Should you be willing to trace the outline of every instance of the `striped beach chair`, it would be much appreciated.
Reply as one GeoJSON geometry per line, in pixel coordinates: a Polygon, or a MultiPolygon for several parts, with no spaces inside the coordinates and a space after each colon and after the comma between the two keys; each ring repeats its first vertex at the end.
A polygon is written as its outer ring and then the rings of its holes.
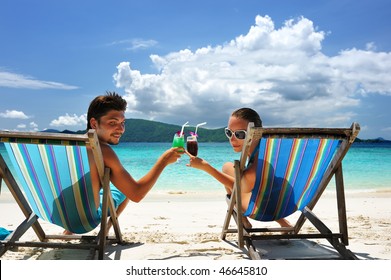
{"type": "Polygon", "coordinates": [[[0,132],[0,142],[3,142],[7,152],[7,162],[0,154],[0,180],[5,182],[26,218],[5,240],[1,241],[0,256],[4,254],[9,248],[19,246],[61,248],[90,249],[91,253],[90,257],[95,259],[95,252],[98,251],[98,259],[103,259],[106,241],[122,243],[122,238],[109,185],[109,169],[105,168],[98,140],[94,130],[90,131],[83,135],[55,133],[34,133],[0,132]],[[89,148],[97,165],[103,191],[101,208],[95,205],[91,184],[90,169],[87,152],[89,148]],[[57,225],[75,234],[71,235],[47,235],[40,223],[40,219],[49,223],[57,225]],[[40,240],[36,242],[26,241],[20,241],[23,234],[32,227],[40,240]],[[107,237],[107,223],[110,218],[115,232],[115,237],[107,237]],[[100,225],[100,230],[98,234],[90,233],[100,225]],[[74,239],[78,239],[83,242],[68,242],[74,239]]]}
{"type": "Polygon", "coordinates": [[[235,161],[235,182],[223,227],[221,238],[225,240],[227,233],[235,233],[238,237],[238,246],[242,248],[246,247],[250,258],[255,259],[262,258],[254,245],[254,240],[291,239],[327,239],[343,259],[356,259],[355,255],[345,247],[348,245],[348,236],[343,178],[342,173],[342,161],[359,132],[360,128],[356,122],[349,128],[255,128],[251,122],[248,128],[248,132],[240,159],[235,161]],[[333,176],[335,177],[336,187],[339,229],[336,233],[331,231],[312,211],[317,202],[328,185],[333,176]],[[251,143],[256,143],[258,158],[256,169],[256,181],[252,192],[250,201],[246,211],[242,212],[240,185],[241,177],[249,160],[248,153],[251,143]],[[292,227],[273,228],[265,226],[261,228],[247,229],[243,227],[242,215],[258,221],[266,222],[288,217],[298,211],[301,212],[296,222],[292,227]],[[317,233],[302,233],[303,223],[308,220],[317,229],[317,233]],[[235,219],[237,229],[229,228],[231,217],[235,219]]]}

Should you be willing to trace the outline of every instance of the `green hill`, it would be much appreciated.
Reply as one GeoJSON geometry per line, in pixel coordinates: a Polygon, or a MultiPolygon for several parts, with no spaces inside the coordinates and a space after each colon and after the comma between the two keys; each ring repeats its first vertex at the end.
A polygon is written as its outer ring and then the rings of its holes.
{"type": "MultiPolygon", "coordinates": [[[[177,125],[168,124],[160,122],[152,121],[141,119],[126,119],[125,126],[125,133],[121,138],[121,142],[171,142],[175,133],[181,130],[181,126],[177,125]]],[[[212,129],[200,128],[199,126],[197,133],[199,136],[198,138],[199,142],[223,142],[228,141],[224,133],[224,128],[212,129]]],[[[195,131],[195,127],[185,127],[185,136],[189,135],[190,131],[195,131]]],[[[85,133],[85,130],[81,131],[77,131],[77,133],[85,133]]]]}
{"type": "MultiPolygon", "coordinates": [[[[125,126],[125,133],[121,138],[121,142],[171,142],[173,137],[174,133],[181,130],[181,126],[154,121],[152,121],[141,119],[126,119],[125,126]]],[[[224,133],[224,128],[212,129],[207,129],[202,127],[198,128],[199,142],[226,142],[227,139],[224,133]]],[[[356,138],[355,143],[380,143],[391,144],[391,141],[380,138],[372,139],[364,139],[356,138]]],[[[185,136],[189,135],[190,131],[195,131],[195,127],[185,127],[185,136]]],[[[65,129],[62,133],[85,133],[85,130],[74,132],[65,129]]],[[[46,132],[60,132],[56,130],[46,130],[46,132]]]]}
{"type": "MultiPolygon", "coordinates": [[[[122,142],[171,142],[173,137],[176,132],[181,130],[181,126],[177,125],[168,124],[160,122],[144,120],[142,119],[127,119],[125,125],[125,132],[121,139],[122,142]]],[[[224,133],[224,128],[212,129],[198,128],[199,142],[217,142],[228,141],[224,133]]],[[[190,132],[195,130],[195,127],[185,127],[185,136],[188,136],[190,132]]]]}

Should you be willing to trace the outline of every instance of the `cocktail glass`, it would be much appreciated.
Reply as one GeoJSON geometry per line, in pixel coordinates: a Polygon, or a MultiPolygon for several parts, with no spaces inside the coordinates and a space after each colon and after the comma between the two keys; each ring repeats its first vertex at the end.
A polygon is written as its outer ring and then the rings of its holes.
{"type": "Polygon", "coordinates": [[[172,142],[172,147],[178,147],[183,149],[180,151],[184,151],[184,127],[188,126],[188,122],[186,122],[186,123],[182,125],[181,130],[174,134],[173,143],[172,142]]]}
{"type": "Polygon", "coordinates": [[[175,147],[184,148],[184,135],[180,133],[175,133],[173,138],[172,147],[175,147]]]}
{"type": "Polygon", "coordinates": [[[187,151],[194,156],[197,156],[198,152],[198,144],[197,137],[194,135],[187,137],[187,151]]]}

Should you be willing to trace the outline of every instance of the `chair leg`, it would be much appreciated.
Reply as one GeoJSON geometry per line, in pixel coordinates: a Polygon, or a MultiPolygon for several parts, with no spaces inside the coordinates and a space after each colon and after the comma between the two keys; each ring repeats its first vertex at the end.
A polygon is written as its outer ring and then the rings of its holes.
{"type": "Polygon", "coordinates": [[[3,246],[0,250],[0,256],[1,256],[9,249],[13,247],[12,245],[6,245],[8,244],[12,244],[16,241],[18,241],[23,234],[35,223],[37,222],[38,218],[35,214],[32,214],[27,218],[17,227],[15,231],[10,234],[6,239],[6,240],[1,242],[1,243],[4,247],[3,246]]]}
{"type": "Polygon", "coordinates": [[[346,248],[344,244],[340,242],[338,237],[335,237],[330,229],[314,214],[311,210],[306,207],[303,211],[303,213],[313,225],[317,228],[320,233],[325,235],[332,236],[326,238],[329,242],[340,254],[343,258],[348,259],[357,260],[358,258],[351,251],[346,248]]]}
{"type": "Polygon", "coordinates": [[[235,193],[235,189],[234,189],[232,194],[231,195],[230,199],[228,199],[227,204],[228,202],[228,207],[225,218],[222,230],[221,237],[222,240],[225,240],[226,235],[228,232],[229,225],[232,217],[234,213],[234,207],[236,199],[236,196],[232,195],[233,194],[235,193]]]}
{"type": "Polygon", "coordinates": [[[97,237],[98,247],[98,259],[103,259],[105,244],[106,246],[107,225],[108,214],[109,208],[109,197],[110,193],[109,184],[109,176],[108,172],[110,171],[105,170],[105,176],[103,180],[103,188],[102,209],[102,213],[100,229],[99,233],[97,237]]]}
{"type": "Polygon", "coordinates": [[[240,162],[236,159],[234,163],[235,175],[235,181],[228,207],[228,208],[222,231],[221,238],[223,240],[225,240],[226,233],[228,232],[229,223],[230,223],[231,216],[234,216],[235,221],[237,226],[238,242],[238,247],[243,249],[244,245],[244,231],[243,222],[241,218],[243,216],[242,209],[241,200],[240,177],[240,162]]]}
{"type": "Polygon", "coordinates": [[[106,240],[108,236],[108,214],[110,211],[110,219],[114,228],[115,233],[116,237],[116,241],[121,244],[123,243],[122,236],[118,222],[118,219],[116,211],[109,186],[110,182],[110,169],[105,167],[105,173],[103,185],[102,213],[101,226],[100,231],[98,235],[98,259],[103,259],[104,255],[104,252],[106,244],[106,240]]]}
{"type": "Polygon", "coordinates": [[[234,187],[236,188],[236,192],[231,195],[236,197],[236,212],[235,210],[235,204],[233,211],[237,213],[236,223],[237,221],[238,233],[238,244],[239,248],[243,248],[244,246],[244,230],[242,217],[243,217],[242,205],[241,194],[241,179],[240,162],[237,160],[235,160],[234,164],[235,178],[235,182],[234,187]]]}
{"type": "MultiPolygon", "coordinates": [[[[109,205],[110,213],[111,213],[108,222],[110,222],[113,227],[116,241],[120,244],[124,243],[123,242],[121,230],[119,226],[118,218],[118,214],[117,213],[118,209],[115,209],[114,204],[114,202],[110,191],[110,194],[108,198],[109,200],[109,205]]],[[[109,227],[106,227],[106,234],[108,237],[109,231],[109,227]]]]}
{"type": "Polygon", "coordinates": [[[245,240],[246,245],[248,252],[249,257],[253,260],[261,260],[261,256],[257,251],[252,241],[251,237],[246,237],[245,240]]]}
{"type": "Polygon", "coordinates": [[[339,167],[337,169],[335,175],[336,188],[337,202],[338,213],[339,227],[340,231],[342,234],[342,241],[345,246],[349,245],[348,238],[347,220],[346,213],[346,204],[345,199],[344,186],[342,168],[342,162],[339,167]]]}

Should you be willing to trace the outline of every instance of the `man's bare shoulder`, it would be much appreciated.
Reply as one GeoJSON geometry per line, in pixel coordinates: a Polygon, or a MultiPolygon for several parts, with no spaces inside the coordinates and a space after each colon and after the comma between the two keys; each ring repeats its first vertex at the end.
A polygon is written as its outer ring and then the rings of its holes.
{"type": "Polygon", "coordinates": [[[108,159],[117,159],[117,156],[115,152],[109,144],[105,143],[100,143],[100,147],[101,147],[102,154],[105,160],[108,159]]]}

